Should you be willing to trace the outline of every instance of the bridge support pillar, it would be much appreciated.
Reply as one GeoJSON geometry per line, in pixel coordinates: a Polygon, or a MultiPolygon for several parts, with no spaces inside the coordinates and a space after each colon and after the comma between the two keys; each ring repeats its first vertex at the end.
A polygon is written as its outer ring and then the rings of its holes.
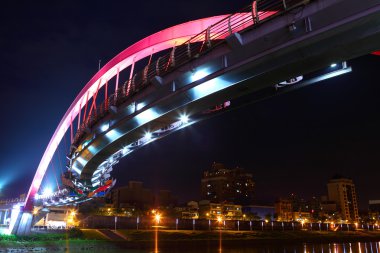
{"type": "Polygon", "coordinates": [[[33,214],[30,212],[20,210],[20,207],[13,207],[11,215],[11,219],[9,229],[10,233],[22,236],[30,234],[32,225],[33,218],[33,214]]]}
{"type": "Polygon", "coordinates": [[[2,211],[2,214],[0,220],[0,224],[5,225],[7,225],[7,222],[9,211],[10,210],[6,209],[2,211]]]}
{"type": "Polygon", "coordinates": [[[7,222],[7,221],[9,217],[10,211],[8,208],[5,212],[4,217],[4,222],[3,220],[4,224],[3,222],[4,225],[8,225],[7,222]]]}

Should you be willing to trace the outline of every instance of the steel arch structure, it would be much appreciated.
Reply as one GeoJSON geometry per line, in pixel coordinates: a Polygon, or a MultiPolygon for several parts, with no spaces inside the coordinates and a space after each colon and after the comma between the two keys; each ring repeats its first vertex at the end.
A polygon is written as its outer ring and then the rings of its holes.
{"type": "MultiPolygon", "coordinates": [[[[140,60],[159,52],[178,46],[191,39],[191,43],[204,42],[207,40],[217,40],[227,36],[227,34],[215,34],[219,32],[210,32],[210,27],[219,22],[228,18],[229,32],[236,32],[250,26],[256,22],[265,19],[275,13],[274,11],[258,11],[258,1],[254,0],[250,8],[251,12],[246,12],[224,15],[215,16],[196,20],[176,25],[155,33],[139,41],[127,48],[112,59],[101,68],[90,80],[79,93],[66,112],[52,136],[40,162],[37,169],[31,185],[27,194],[24,209],[26,211],[31,211],[33,207],[33,200],[40,187],[49,164],[60,142],[76,118],[78,119],[78,130],[80,121],[82,107],[87,107],[87,102],[91,99],[96,99],[97,91],[115,77],[116,81],[115,93],[117,93],[119,82],[119,73],[130,66],[133,74],[134,64],[140,60]],[[244,20],[244,23],[236,25],[236,20],[244,20]],[[205,36],[197,36],[204,32],[205,30],[205,36]]],[[[288,0],[291,2],[300,0],[288,0]]]]}
{"type": "Polygon", "coordinates": [[[70,106],[61,120],[52,137],[47,147],[39,164],[26,198],[24,210],[31,211],[33,207],[33,199],[40,187],[44,176],[53,155],[66,132],[70,127],[73,121],[79,114],[88,101],[95,95],[97,90],[103,86],[109,80],[116,77],[116,86],[118,86],[119,78],[119,72],[131,66],[136,62],[150,55],[170,48],[181,43],[198,34],[213,24],[227,17],[229,15],[221,15],[192,21],[180,24],[163,30],[149,36],[137,42],[120,53],[103,66],[90,80],[80,92],[70,106]]]}
{"type": "MultiPolygon", "coordinates": [[[[112,59],[101,69],[94,75],[77,96],[63,117],[53,135],[48,145],[40,162],[27,195],[24,210],[29,211],[33,208],[33,200],[35,195],[39,189],[43,178],[54,153],[66,132],[72,124],[73,120],[79,116],[79,122],[82,108],[83,108],[91,98],[96,97],[97,91],[111,79],[116,77],[116,92],[119,82],[119,73],[126,68],[131,67],[133,72],[134,63],[144,58],[153,54],[179,45],[191,38],[196,38],[191,42],[201,42],[211,38],[210,34],[207,35],[207,29],[212,25],[231,16],[227,15],[222,15],[188,22],[171,27],[151,35],[137,42],[120,53],[112,59]],[[205,38],[193,36],[199,35],[202,31],[206,31],[205,38]]],[[[237,13],[237,15],[246,16],[250,15],[251,21],[233,32],[236,32],[261,20],[271,15],[275,12],[265,14],[261,17],[257,9],[257,2],[253,1],[251,8],[251,13],[237,13]]]]}

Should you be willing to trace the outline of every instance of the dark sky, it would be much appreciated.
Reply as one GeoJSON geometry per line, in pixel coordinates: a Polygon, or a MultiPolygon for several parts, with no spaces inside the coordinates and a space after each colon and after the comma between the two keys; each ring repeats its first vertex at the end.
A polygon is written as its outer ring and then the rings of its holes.
{"type": "MultiPolygon", "coordinates": [[[[348,62],[353,68],[353,73],[254,104],[199,123],[146,146],[123,160],[114,172],[120,184],[133,180],[141,180],[149,188],[165,188],[173,191],[185,200],[198,198],[202,171],[209,168],[213,161],[222,162],[231,167],[238,166],[243,167],[253,173],[256,183],[257,203],[273,202],[275,198],[295,192],[305,198],[326,194],[326,183],[334,174],[338,173],[351,177],[356,184],[360,205],[365,208],[369,199],[380,199],[379,179],[380,101],[380,88],[378,78],[380,66],[380,57],[369,55],[348,62]]],[[[0,10],[0,110],[1,115],[0,136],[0,196],[14,196],[27,191],[40,159],[59,121],[80,90],[97,71],[99,58],[104,63],[133,43],[144,37],[167,27],[191,20],[236,11],[250,2],[241,0],[210,0],[176,1],[159,1],[104,1],[3,1],[0,10]]],[[[61,157],[65,155],[62,148],[61,157]]]]}

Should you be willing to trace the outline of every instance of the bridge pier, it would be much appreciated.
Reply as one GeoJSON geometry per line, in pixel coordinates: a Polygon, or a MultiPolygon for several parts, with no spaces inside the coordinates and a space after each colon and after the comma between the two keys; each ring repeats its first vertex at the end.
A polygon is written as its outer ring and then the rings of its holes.
{"type": "Polygon", "coordinates": [[[11,218],[9,228],[9,233],[21,236],[28,235],[31,233],[32,224],[33,220],[33,214],[30,212],[22,210],[22,207],[18,206],[15,206],[12,210],[11,214],[11,218]]]}
{"type": "Polygon", "coordinates": [[[9,214],[9,209],[4,209],[0,210],[0,225],[8,225],[7,222],[7,221],[9,214]]]}
{"type": "Polygon", "coordinates": [[[0,224],[5,225],[7,225],[7,220],[9,212],[9,210],[7,209],[5,209],[1,211],[0,218],[0,224]]]}

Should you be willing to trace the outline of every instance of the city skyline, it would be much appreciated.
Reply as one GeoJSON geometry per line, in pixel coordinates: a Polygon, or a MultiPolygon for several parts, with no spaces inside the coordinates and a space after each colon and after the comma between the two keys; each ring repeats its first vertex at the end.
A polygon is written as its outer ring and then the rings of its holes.
{"type": "MultiPolygon", "coordinates": [[[[378,199],[380,193],[369,186],[375,185],[380,174],[377,170],[379,150],[378,146],[380,121],[378,117],[380,88],[375,84],[376,71],[380,66],[380,57],[366,56],[347,63],[353,67],[353,73],[263,101],[199,123],[149,145],[123,159],[112,174],[121,182],[136,179],[146,182],[149,187],[162,187],[177,191],[182,198],[194,196],[201,173],[214,161],[250,169],[256,183],[257,195],[261,192],[259,201],[267,201],[285,191],[305,193],[305,198],[326,192],[325,183],[337,172],[353,179],[357,187],[358,200],[362,209],[370,199],[378,199]]],[[[6,195],[19,194],[27,190],[45,148],[60,119],[77,93],[97,70],[98,60],[103,64],[122,50],[144,36],[169,26],[193,19],[235,11],[248,4],[244,1],[231,3],[225,1],[214,6],[190,12],[180,3],[171,2],[167,5],[176,5],[180,11],[174,14],[168,11],[167,17],[150,9],[141,19],[165,17],[159,25],[150,22],[142,23],[140,28],[128,27],[134,31],[126,35],[124,25],[131,24],[133,20],[122,12],[119,4],[108,8],[114,15],[97,17],[87,22],[93,12],[85,11],[85,5],[79,3],[72,5],[29,6],[13,17],[4,13],[2,21],[11,24],[2,30],[6,36],[0,42],[6,50],[1,56],[3,83],[0,94],[1,113],[8,121],[0,127],[2,140],[0,147],[3,159],[0,163],[1,187],[6,195]],[[75,13],[72,19],[66,19],[64,10],[75,13]]],[[[10,4],[4,7],[5,12],[13,13],[17,6],[10,4]]],[[[100,10],[102,6],[95,3],[95,10],[100,10]]]]}

